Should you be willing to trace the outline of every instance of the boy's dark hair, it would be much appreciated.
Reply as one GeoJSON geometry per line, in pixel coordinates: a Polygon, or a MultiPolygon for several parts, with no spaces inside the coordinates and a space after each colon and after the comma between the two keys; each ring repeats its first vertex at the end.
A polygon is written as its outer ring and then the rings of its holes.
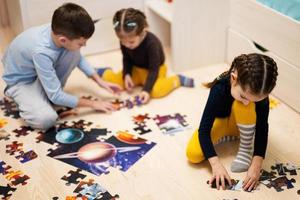
{"type": "Polygon", "coordinates": [[[69,39],[77,39],[81,37],[85,38],[86,39],[90,38],[94,32],[95,29],[93,21],[85,9],[78,5],[71,3],[66,3],[61,6],[55,10],[53,15],[52,18],[52,25],[51,23],[52,30],[55,34],[59,34],[63,35],[69,39]]]}
{"type": "Polygon", "coordinates": [[[241,86],[243,90],[249,89],[252,94],[259,95],[263,95],[271,93],[276,84],[277,76],[278,76],[277,65],[275,61],[271,58],[265,55],[256,53],[250,54],[243,54],[239,56],[234,59],[231,66],[229,70],[223,73],[217,77],[214,81],[205,84],[203,85],[209,88],[214,86],[219,80],[225,77],[230,75],[231,72],[236,71],[237,73],[237,83],[241,86]]]}
{"type": "Polygon", "coordinates": [[[133,32],[137,35],[140,35],[144,29],[144,28],[148,27],[147,20],[146,22],[146,17],[142,11],[132,8],[127,8],[129,9],[122,9],[116,12],[113,18],[113,22],[114,28],[117,33],[124,31],[125,33],[129,33],[133,32]]]}

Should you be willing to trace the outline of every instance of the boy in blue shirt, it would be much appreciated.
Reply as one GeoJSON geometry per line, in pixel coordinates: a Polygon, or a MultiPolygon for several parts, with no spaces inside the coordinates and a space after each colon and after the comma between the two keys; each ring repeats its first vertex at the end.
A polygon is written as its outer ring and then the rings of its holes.
{"type": "Polygon", "coordinates": [[[113,93],[119,93],[120,87],[114,84],[103,81],[95,71],[81,55],[79,51],[81,47],[86,45],[86,41],[91,37],[94,31],[94,24],[91,18],[85,9],[75,4],[67,3],[56,9],[53,15],[51,24],[44,25],[26,30],[14,39],[8,48],[3,58],[4,70],[3,78],[7,85],[5,89],[5,95],[13,99],[18,106],[21,116],[30,127],[41,129],[48,129],[54,125],[58,116],[52,105],[64,106],[73,108],[78,107],[90,107],[98,111],[109,112],[115,110],[111,103],[99,100],[95,101],[76,97],[63,91],[63,88],[72,70],[77,66],[86,75],[92,79],[100,86],[113,93]]]}

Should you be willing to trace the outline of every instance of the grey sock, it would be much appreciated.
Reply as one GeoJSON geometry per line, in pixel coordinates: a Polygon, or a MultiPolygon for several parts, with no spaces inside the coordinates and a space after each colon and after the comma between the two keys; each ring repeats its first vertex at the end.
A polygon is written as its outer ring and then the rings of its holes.
{"type": "Polygon", "coordinates": [[[250,125],[246,125],[238,124],[238,128],[240,133],[240,143],[238,152],[236,157],[234,161],[232,162],[231,167],[231,171],[234,172],[243,172],[247,171],[251,163],[252,157],[253,140],[255,129],[255,124],[250,125]]]}

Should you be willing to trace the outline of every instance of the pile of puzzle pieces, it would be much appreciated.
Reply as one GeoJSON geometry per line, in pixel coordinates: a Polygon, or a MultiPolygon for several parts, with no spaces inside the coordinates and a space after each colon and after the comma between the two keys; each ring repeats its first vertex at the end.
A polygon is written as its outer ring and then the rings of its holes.
{"type": "Polygon", "coordinates": [[[0,160],[0,174],[4,175],[7,180],[11,182],[6,185],[7,186],[0,186],[0,196],[2,196],[2,199],[7,199],[13,194],[11,193],[17,190],[17,188],[13,186],[17,186],[21,184],[22,186],[27,184],[26,180],[30,179],[29,176],[25,175],[24,175],[22,171],[18,170],[17,171],[13,170],[11,166],[7,165],[6,164],[5,162],[0,160]]]}
{"type": "Polygon", "coordinates": [[[262,170],[261,176],[259,181],[264,185],[268,187],[268,188],[272,188],[272,187],[278,192],[280,192],[284,190],[284,186],[288,189],[294,188],[293,182],[294,183],[296,182],[294,178],[288,178],[287,175],[291,176],[295,176],[297,175],[297,171],[300,170],[300,167],[294,165],[289,163],[286,164],[282,163],[276,163],[275,165],[271,166],[271,171],[262,170]]]}

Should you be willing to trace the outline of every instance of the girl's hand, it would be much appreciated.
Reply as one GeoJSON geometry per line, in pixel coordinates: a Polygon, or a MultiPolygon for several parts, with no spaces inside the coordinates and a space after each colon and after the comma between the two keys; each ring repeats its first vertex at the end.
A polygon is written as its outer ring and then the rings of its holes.
{"type": "Polygon", "coordinates": [[[251,164],[247,172],[246,178],[244,180],[243,185],[243,189],[249,191],[253,191],[251,190],[256,189],[257,185],[259,184],[260,172],[262,168],[262,166],[263,158],[259,156],[254,156],[251,164]]]}
{"type": "Polygon", "coordinates": [[[126,74],[124,80],[125,84],[125,88],[128,92],[132,92],[133,88],[134,88],[134,84],[130,75],[128,74],[126,74]]]}
{"type": "Polygon", "coordinates": [[[220,187],[220,181],[221,183],[222,189],[224,190],[226,189],[225,184],[226,184],[225,182],[226,180],[230,187],[231,185],[231,180],[230,176],[229,176],[227,171],[224,167],[219,160],[217,156],[216,156],[208,159],[211,165],[212,169],[213,176],[212,177],[209,182],[210,185],[212,185],[213,181],[216,181],[216,187],[219,191],[220,187]]]}
{"type": "Polygon", "coordinates": [[[148,102],[150,99],[150,94],[148,92],[144,91],[143,91],[139,94],[138,95],[142,103],[144,104],[148,103],[148,102]]]}
{"type": "Polygon", "coordinates": [[[111,113],[109,112],[115,111],[115,108],[113,104],[109,102],[97,100],[95,101],[93,101],[91,105],[91,108],[97,111],[101,111],[107,113],[111,113]]]}

